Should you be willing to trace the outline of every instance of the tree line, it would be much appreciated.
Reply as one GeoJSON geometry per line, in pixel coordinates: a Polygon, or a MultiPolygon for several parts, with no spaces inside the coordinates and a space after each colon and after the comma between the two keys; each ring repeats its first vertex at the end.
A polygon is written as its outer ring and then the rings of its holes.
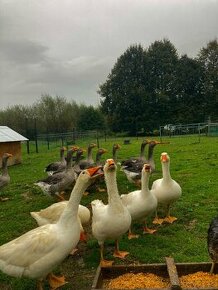
{"type": "Polygon", "coordinates": [[[104,83],[100,85],[98,91],[101,101],[99,107],[89,106],[82,104],[78,105],[75,101],[68,102],[64,97],[57,96],[43,95],[39,101],[30,106],[16,105],[0,111],[0,124],[9,126],[24,135],[28,132],[29,139],[33,135],[37,123],[37,133],[59,133],[74,130],[109,130],[115,132],[126,132],[135,136],[139,132],[147,135],[158,129],[160,125],[169,124],[206,122],[209,118],[214,121],[218,121],[218,44],[217,40],[210,41],[207,46],[200,49],[197,57],[191,58],[186,55],[179,56],[175,47],[167,38],[153,43],[147,48],[143,48],[140,44],[130,46],[117,60],[104,83]]]}
{"type": "Polygon", "coordinates": [[[110,127],[113,131],[128,131],[134,135],[137,131],[151,131],[159,128],[160,125],[171,123],[196,123],[206,121],[209,117],[214,120],[218,120],[218,45],[217,40],[209,42],[206,47],[201,49],[196,58],[191,58],[186,55],[179,56],[175,47],[168,39],[153,42],[146,50],[140,45],[131,45],[117,60],[106,81],[100,86],[99,91],[101,98],[101,109],[107,116],[107,120],[110,127]]]}
{"type": "Polygon", "coordinates": [[[30,106],[16,105],[9,107],[4,110],[0,111],[0,124],[9,127],[30,139],[34,139],[36,134],[45,134],[56,133],[71,132],[74,130],[97,130],[95,129],[103,130],[105,121],[100,108],[92,106],[87,106],[83,104],[79,105],[74,101],[69,102],[63,97],[58,96],[54,97],[47,95],[42,95],[40,100],[30,106]]]}

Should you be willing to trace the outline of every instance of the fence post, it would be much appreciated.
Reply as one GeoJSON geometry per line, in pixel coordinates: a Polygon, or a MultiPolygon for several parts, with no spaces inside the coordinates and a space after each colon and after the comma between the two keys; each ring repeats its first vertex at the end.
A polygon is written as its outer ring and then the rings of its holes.
{"type": "Polygon", "coordinates": [[[49,150],[50,149],[49,144],[50,146],[49,142],[49,138],[48,129],[47,132],[47,149],[49,150]]]}
{"type": "Polygon", "coordinates": [[[37,134],[37,129],[36,122],[36,118],[34,118],[34,124],[35,138],[36,152],[37,154],[38,152],[38,147],[37,134]]]}
{"type": "MultiPolygon", "coordinates": [[[[25,117],[25,124],[26,134],[26,138],[28,138],[29,140],[28,134],[28,119],[29,118],[25,117]]],[[[29,145],[29,141],[28,139],[27,142],[27,152],[29,155],[30,152],[29,145]]]]}
{"type": "Polygon", "coordinates": [[[99,149],[99,143],[98,130],[96,132],[97,146],[99,149]]]}
{"type": "Polygon", "coordinates": [[[64,144],[64,140],[62,132],[61,135],[61,140],[62,148],[64,144]]]}
{"type": "Polygon", "coordinates": [[[160,140],[162,143],[162,133],[161,129],[162,131],[161,126],[159,126],[159,130],[160,134],[159,132],[160,136],[160,140]]]}

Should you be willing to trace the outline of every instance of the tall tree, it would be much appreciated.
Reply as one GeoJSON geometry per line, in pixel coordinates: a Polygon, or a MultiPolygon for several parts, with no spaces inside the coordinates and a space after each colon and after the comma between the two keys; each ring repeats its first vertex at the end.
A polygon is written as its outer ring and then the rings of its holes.
{"type": "Polygon", "coordinates": [[[102,111],[107,114],[107,115],[111,129],[115,131],[128,131],[133,134],[135,134],[139,123],[143,118],[145,108],[144,104],[145,100],[145,87],[144,78],[145,56],[143,49],[141,45],[132,45],[119,57],[107,79],[100,87],[99,92],[101,100],[102,111]]]}
{"type": "Polygon", "coordinates": [[[178,61],[176,67],[176,76],[175,81],[173,84],[173,95],[170,100],[170,104],[174,109],[174,113],[172,116],[172,123],[194,123],[203,122],[205,119],[205,99],[203,93],[203,72],[202,68],[197,60],[190,58],[186,55],[183,55],[178,61]]]}
{"type": "Polygon", "coordinates": [[[146,87],[150,100],[150,115],[152,126],[158,128],[162,124],[171,122],[171,117],[173,113],[173,109],[171,106],[170,100],[173,96],[173,85],[176,76],[175,71],[176,65],[178,61],[178,56],[177,51],[173,44],[167,39],[164,39],[160,41],[156,41],[150,45],[146,53],[147,61],[146,72],[147,70],[146,77],[147,77],[146,82],[147,86],[146,87]]]}
{"type": "Polygon", "coordinates": [[[218,44],[217,40],[213,40],[208,43],[206,47],[201,49],[198,56],[198,59],[204,70],[204,92],[205,96],[207,99],[207,108],[205,108],[207,113],[211,118],[211,119],[218,120],[218,109],[217,111],[218,105],[218,44]]]}

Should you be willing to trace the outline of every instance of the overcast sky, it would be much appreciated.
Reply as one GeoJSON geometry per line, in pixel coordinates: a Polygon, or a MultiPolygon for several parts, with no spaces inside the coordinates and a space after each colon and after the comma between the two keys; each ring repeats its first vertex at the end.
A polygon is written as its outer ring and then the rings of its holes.
{"type": "Polygon", "coordinates": [[[218,0],[0,0],[0,109],[17,104],[30,105],[40,99],[42,94],[65,97],[68,101],[75,100],[78,104],[95,105],[99,104],[99,96],[96,92],[100,84],[104,82],[119,56],[132,44],[140,44],[145,48],[155,41],[167,38],[174,44],[180,55],[185,53],[192,58],[210,41],[218,37],[218,0]]]}

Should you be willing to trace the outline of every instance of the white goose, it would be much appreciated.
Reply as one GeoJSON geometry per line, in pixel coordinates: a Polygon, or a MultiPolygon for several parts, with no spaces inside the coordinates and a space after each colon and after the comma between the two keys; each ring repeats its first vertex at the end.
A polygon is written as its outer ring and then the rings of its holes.
{"type": "MultiPolygon", "coordinates": [[[[64,210],[67,206],[69,201],[65,200],[67,201],[63,201],[55,203],[48,207],[37,212],[30,212],[31,216],[35,219],[39,227],[40,226],[47,224],[52,224],[56,223],[59,219],[64,210]]],[[[82,205],[79,204],[78,213],[79,220],[80,224],[80,231],[81,229],[80,236],[80,240],[86,240],[85,232],[84,231],[83,226],[88,224],[90,220],[90,210],[86,207],[82,205]]]]}
{"type": "Polygon", "coordinates": [[[158,204],[161,204],[165,205],[167,209],[166,213],[166,217],[163,219],[159,219],[156,210],[156,216],[153,222],[153,223],[157,224],[161,224],[164,221],[169,223],[173,223],[178,218],[171,216],[170,215],[170,208],[171,204],[178,200],[182,193],[182,190],[180,186],[176,181],[172,179],[170,172],[170,159],[169,155],[165,152],[161,154],[161,158],[160,158],[162,166],[162,170],[163,178],[155,180],[152,185],[151,189],[153,193],[156,197],[157,198],[158,204]]]}
{"type": "Polygon", "coordinates": [[[17,277],[27,277],[38,280],[38,289],[43,289],[42,285],[42,281],[46,276],[52,289],[56,289],[65,283],[64,277],[56,277],[50,272],[68,256],[72,249],[72,247],[76,247],[80,237],[80,225],[78,219],[78,208],[81,197],[84,191],[89,184],[90,180],[97,174],[98,166],[81,172],[72,191],[69,201],[57,223],[44,225],[36,228],[5,244],[0,247],[0,270],[9,275],[17,277]]]}
{"type": "MultiPolygon", "coordinates": [[[[157,199],[149,189],[149,179],[151,171],[151,166],[148,164],[144,164],[142,169],[141,176],[141,190],[136,190],[127,194],[121,195],[121,199],[123,204],[126,206],[130,213],[132,218],[132,224],[134,220],[135,221],[143,221],[145,224],[143,231],[145,233],[149,233],[153,234],[156,230],[149,229],[146,224],[146,218],[156,210],[157,204],[157,199]]],[[[134,235],[131,230],[131,226],[129,229],[128,239],[137,238],[138,238],[138,235],[134,235]]]]}
{"type": "Polygon", "coordinates": [[[102,266],[106,266],[110,265],[114,262],[105,260],[103,255],[104,247],[104,243],[106,239],[115,239],[116,241],[114,255],[115,257],[124,258],[129,252],[125,252],[119,251],[119,247],[118,240],[123,234],[127,232],[131,224],[131,217],[129,212],[126,207],[122,203],[118,191],[116,179],[116,171],[117,167],[113,159],[108,159],[104,166],[104,172],[105,180],[107,188],[108,196],[108,204],[106,205],[100,200],[95,200],[91,202],[93,215],[92,222],[92,230],[93,236],[97,239],[100,246],[101,260],[100,262],[102,266]]]}

